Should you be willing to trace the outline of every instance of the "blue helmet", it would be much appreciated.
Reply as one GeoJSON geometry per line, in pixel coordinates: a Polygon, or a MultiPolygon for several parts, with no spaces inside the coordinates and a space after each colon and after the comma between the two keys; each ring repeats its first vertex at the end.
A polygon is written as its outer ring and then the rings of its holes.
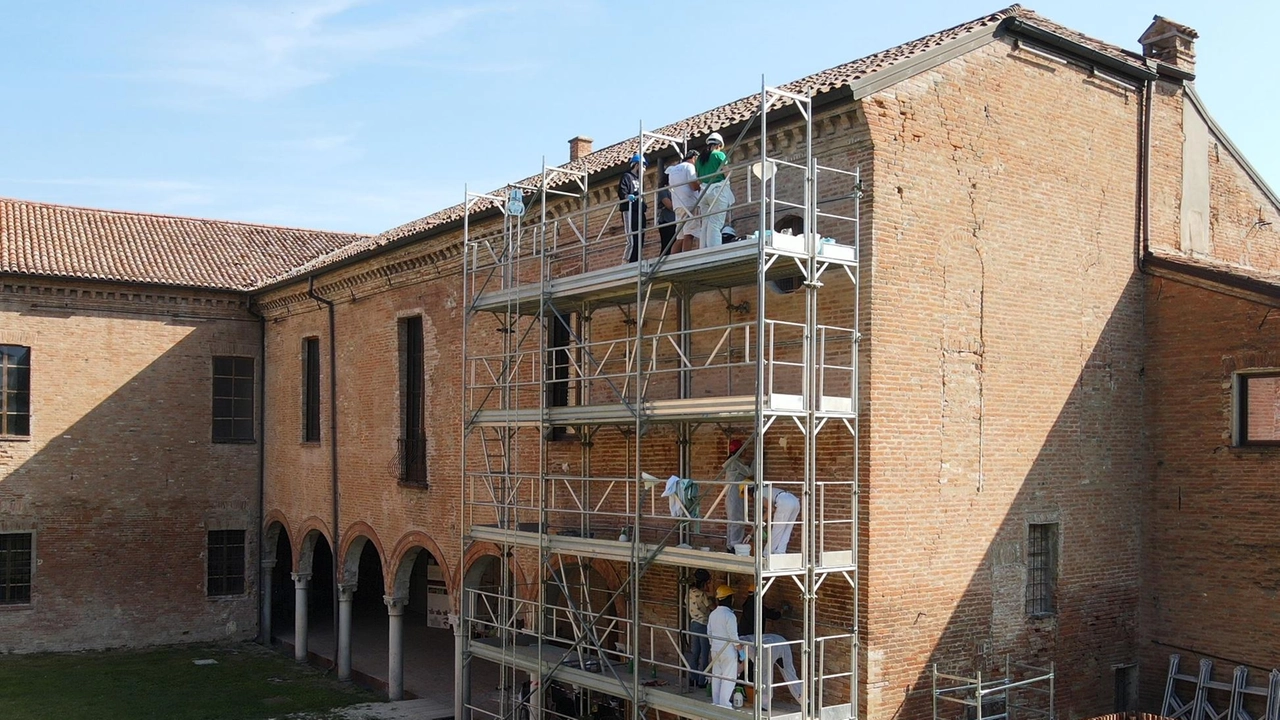
{"type": "Polygon", "coordinates": [[[647,161],[644,160],[640,154],[634,154],[630,159],[629,164],[642,164],[642,167],[647,167],[647,161]]]}

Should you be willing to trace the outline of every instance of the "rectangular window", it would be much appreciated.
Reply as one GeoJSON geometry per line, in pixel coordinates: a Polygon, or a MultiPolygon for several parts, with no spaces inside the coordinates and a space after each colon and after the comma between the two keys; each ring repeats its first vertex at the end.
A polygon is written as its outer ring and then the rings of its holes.
{"type": "Polygon", "coordinates": [[[32,559],[32,533],[2,533],[0,537],[0,605],[30,604],[31,596],[32,559]]]}
{"type": "Polygon", "coordinates": [[[247,357],[213,357],[213,423],[212,438],[214,442],[252,442],[254,438],[254,359],[247,357]]]}
{"type": "Polygon", "coordinates": [[[399,324],[402,367],[401,381],[402,391],[401,416],[403,435],[400,439],[401,481],[410,484],[425,484],[427,480],[424,391],[425,375],[423,321],[419,315],[402,319],[399,324]]]}
{"type": "Polygon", "coordinates": [[[1029,616],[1048,616],[1056,613],[1056,588],[1058,557],[1058,523],[1030,524],[1028,532],[1027,567],[1026,611],[1029,616]]]}
{"type": "Polygon", "coordinates": [[[241,595],[245,590],[245,530],[218,530],[208,532],[207,543],[207,595],[212,596],[241,595]]]}
{"type": "Polygon", "coordinates": [[[30,366],[31,348],[23,346],[0,345],[0,435],[24,437],[30,436],[30,366]]]}
{"type": "Polygon", "coordinates": [[[1138,665],[1131,664],[1114,667],[1114,713],[1128,713],[1135,712],[1138,708],[1138,665]]]}
{"type": "Polygon", "coordinates": [[[320,347],[318,338],[306,338],[304,342],[304,386],[303,390],[304,432],[303,441],[308,442],[319,442],[321,438],[320,427],[320,347]]]}
{"type": "MultiPolygon", "coordinates": [[[[547,408],[569,406],[570,393],[570,348],[572,336],[570,329],[571,315],[556,312],[547,317],[547,350],[545,376],[545,404],[547,408]]],[[[556,426],[549,429],[546,439],[555,440],[563,438],[566,433],[566,427],[556,426]]]]}
{"type": "Polygon", "coordinates": [[[1280,372],[1237,374],[1235,383],[1236,399],[1236,445],[1280,445],[1280,372]]]}

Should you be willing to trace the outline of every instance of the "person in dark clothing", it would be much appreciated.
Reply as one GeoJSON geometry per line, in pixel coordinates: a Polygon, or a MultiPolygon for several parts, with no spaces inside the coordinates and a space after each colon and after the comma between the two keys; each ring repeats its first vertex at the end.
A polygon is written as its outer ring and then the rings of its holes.
{"type": "Polygon", "coordinates": [[[624,229],[627,239],[626,262],[630,263],[638,261],[642,255],[643,239],[646,222],[647,207],[641,195],[640,175],[647,164],[639,154],[632,156],[628,171],[622,175],[616,188],[624,223],[624,229]]]}
{"type": "Polygon", "coordinates": [[[656,212],[656,219],[661,241],[661,256],[669,255],[675,240],[677,227],[676,223],[677,217],[673,203],[669,183],[670,177],[664,172],[660,172],[660,183],[657,195],[658,206],[656,212]]]}
{"type": "MultiPolygon", "coordinates": [[[[754,615],[757,599],[755,586],[751,585],[742,604],[742,610],[738,620],[738,629],[739,635],[755,635],[754,615]]],[[[781,611],[762,604],[761,613],[764,623],[761,628],[767,632],[767,621],[781,619],[782,615],[781,611]]]]}

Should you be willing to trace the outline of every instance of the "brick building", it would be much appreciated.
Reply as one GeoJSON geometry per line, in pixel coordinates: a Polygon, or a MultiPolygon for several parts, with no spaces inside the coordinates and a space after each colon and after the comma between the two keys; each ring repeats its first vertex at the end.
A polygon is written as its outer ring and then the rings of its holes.
{"type": "MultiPolygon", "coordinates": [[[[252,597],[261,593],[261,633],[338,661],[340,674],[384,679],[392,696],[459,683],[459,702],[484,707],[488,681],[513,682],[478,642],[476,599],[502,598],[502,616],[525,631],[559,591],[570,606],[597,599],[617,626],[683,630],[677,582],[701,564],[736,588],[781,577],[768,599],[806,609],[859,641],[822,685],[847,691],[860,717],[928,716],[934,664],[953,673],[991,672],[1007,657],[1055,669],[1057,711],[1076,718],[1158,704],[1170,652],[1267,669],[1278,666],[1277,530],[1263,520],[1273,505],[1280,361],[1268,315],[1280,297],[1280,202],[1215,123],[1194,91],[1194,30],[1156,17],[1138,53],[1101,43],[1017,6],[783,86],[776,107],[750,97],[660,129],[645,143],[647,188],[676,157],[666,137],[701,145],[713,130],[730,140],[734,194],[763,203],[751,158],[801,159],[860,175],[828,185],[834,199],[804,217],[856,254],[847,279],[764,291],[725,260],[747,244],[659,262],[652,238],[642,265],[619,268],[625,242],[612,188],[641,138],[592,152],[576,137],[572,162],[516,184],[548,211],[529,236],[544,255],[548,238],[603,237],[549,278],[669,284],[687,304],[641,310],[645,296],[564,306],[485,308],[463,249],[499,248],[522,231],[499,197],[480,197],[370,238],[271,230],[271,239],[246,237],[246,226],[215,222],[227,253],[289,245],[255,262],[211,261],[223,276],[182,267],[161,278],[41,260],[10,251],[17,209],[5,215],[5,348],[31,348],[32,442],[18,443],[0,486],[5,538],[35,537],[31,600],[0,609],[0,626],[24,634],[6,650],[76,647],[56,631],[93,604],[91,646],[253,634],[252,597]],[[638,473],[651,467],[693,478],[716,477],[728,437],[755,436],[760,474],[780,483],[791,472],[841,480],[859,492],[807,507],[801,565],[822,572],[813,543],[822,526],[857,520],[851,561],[819,598],[808,581],[697,550],[718,527],[710,514],[688,553],[614,559],[620,529],[638,549],[661,526],[638,473]],[[600,409],[590,420],[552,421],[560,406],[586,408],[634,368],[583,370],[611,341],[639,356],[640,336],[671,337],[673,350],[653,351],[655,369],[692,349],[711,376],[656,372],[639,404],[739,397],[716,387],[759,387],[754,368],[787,364],[734,335],[739,329],[802,323],[814,314],[859,331],[850,409],[826,414],[851,432],[834,437],[762,407],[660,418],[652,409],[631,428],[600,409]],[[263,430],[257,445],[210,444],[209,394],[215,356],[253,358],[263,430]],[[131,603],[84,582],[105,559],[139,580],[183,566],[191,574],[172,618],[129,625],[131,603]],[[207,601],[201,551],[216,530],[245,530],[245,558],[261,557],[262,585],[251,567],[237,601],[207,601]],[[633,505],[599,492],[577,534],[563,533],[569,500],[478,497],[477,477],[532,477],[539,487],[619,487],[633,505]],[[534,419],[481,423],[484,357],[524,358],[526,376],[501,370],[508,405],[540,409],[534,419]],[[87,365],[127,333],[138,338],[85,389],[79,375],[44,381],[41,356],[87,365]],[[94,487],[75,479],[88,442],[109,435],[94,487]],[[711,365],[722,346],[695,333],[722,329],[736,364],[711,365]],[[586,177],[579,201],[544,191],[586,177]],[[559,376],[547,348],[563,346],[574,368],[559,376]],[[35,312],[36,279],[60,309],[35,312]],[[55,423],[41,398],[73,398],[55,423]],[[120,556],[121,535],[158,547],[120,556]],[[165,446],[120,442],[121,426],[165,446]],[[487,530],[489,512],[511,512],[514,523],[487,530]],[[191,331],[156,303],[192,312],[191,331]],[[126,294],[140,282],[167,287],[162,295],[126,294]],[[135,315],[118,308],[124,298],[151,304],[135,315]],[[455,642],[471,673],[450,667],[455,642]],[[464,611],[465,634],[444,626],[464,611]],[[572,388],[557,400],[544,384],[572,388]],[[568,340],[550,333],[562,316],[568,340]],[[819,213],[860,219],[843,226],[819,213]]],[[[176,236],[146,229],[65,237],[182,259],[176,236]]],[[[616,686],[660,710],[715,718],[724,713],[642,685],[638,672],[616,686]]],[[[636,669],[680,661],[614,627],[600,631],[636,669]]],[[[558,292],[517,249],[504,288],[558,292]]],[[[767,230],[747,200],[728,212],[740,235],[767,230]]],[[[775,626],[792,640],[815,632],[793,615],[775,626]]],[[[32,243],[63,238],[30,222],[32,243]]]]}

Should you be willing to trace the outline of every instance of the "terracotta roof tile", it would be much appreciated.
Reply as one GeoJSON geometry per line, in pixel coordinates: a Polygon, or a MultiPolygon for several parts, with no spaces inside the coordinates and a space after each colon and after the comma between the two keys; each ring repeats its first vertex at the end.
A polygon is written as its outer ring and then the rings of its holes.
{"type": "MultiPolygon", "coordinates": [[[[1143,56],[1089,37],[1044,18],[1032,11],[1016,4],[991,14],[857,60],[828,69],[780,86],[784,90],[799,93],[809,90],[819,94],[844,86],[915,57],[931,49],[1012,18],[1017,19],[1138,67],[1145,67],[1143,56]]],[[[277,282],[305,275],[348,258],[461,219],[464,205],[458,204],[336,250],[279,276],[271,282],[277,282]]],[[[658,129],[653,132],[676,137],[699,137],[749,119],[758,111],[760,95],[752,95],[658,129]]],[[[591,153],[559,167],[579,172],[595,173],[624,164],[637,150],[637,140],[632,138],[591,153]]],[[[542,180],[539,174],[512,184],[538,186],[542,180]]],[[[473,202],[472,213],[493,208],[493,202],[473,202]]],[[[500,189],[489,194],[501,194],[500,189]]],[[[665,145],[655,145],[656,150],[665,145]]]]}
{"type": "Polygon", "coordinates": [[[182,217],[90,209],[0,198],[0,273],[8,273],[247,291],[316,257],[368,238],[368,236],[182,217]]]}

